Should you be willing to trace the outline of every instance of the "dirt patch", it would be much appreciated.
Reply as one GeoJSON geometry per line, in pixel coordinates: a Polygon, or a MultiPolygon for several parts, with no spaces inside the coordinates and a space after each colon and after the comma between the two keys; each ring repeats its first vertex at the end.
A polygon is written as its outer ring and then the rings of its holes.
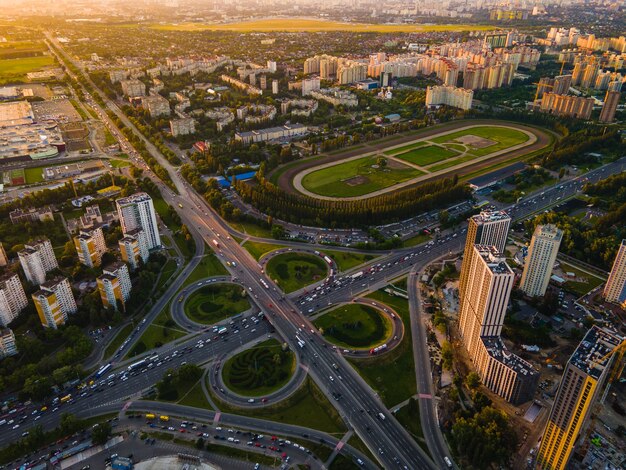
{"type": "Polygon", "coordinates": [[[497,142],[489,139],[473,135],[466,135],[453,139],[457,142],[467,145],[469,145],[475,148],[480,149],[488,147],[497,144],[497,142]]]}
{"type": "Polygon", "coordinates": [[[387,163],[386,168],[389,169],[405,169],[409,168],[408,166],[394,159],[388,158],[387,159],[387,163]]]}
{"type": "Polygon", "coordinates": [[[361,175],[357,175],[357,176],[352,177],[342,181],[349,186],[356,186],[364,184],[370,181],[367,177],[361,175]]]}

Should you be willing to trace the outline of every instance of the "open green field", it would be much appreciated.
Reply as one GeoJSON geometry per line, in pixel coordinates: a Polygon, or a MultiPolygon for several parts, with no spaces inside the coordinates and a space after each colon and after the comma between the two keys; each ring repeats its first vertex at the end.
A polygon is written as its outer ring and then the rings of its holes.
{"type": "Polygon", "coordinates": [[[482,156],[520,144],[525,142],[529,139],[527,135],[519,130],[505,127],[478,126],[473,128],[467,129],[432,139],[432,142],[442,144],[447,143],[458,144],[457,139],[466,136],[474,136],[483,138],[495,142],[491,145],[485,146],[478,146],[468,145],[469,152],[478,157],[482,156]]]}
{"type": "Polygon", "coordinates": [[[336,264],[339,271],[346,271],[354,267],[364,263],[370,261],[376,257],[375,255],[364,254],[360,253],[337,251],[328,250],[324,250],[324,254],[329,256],[336,264]]]}
{"type": "Polygon", "coordinates": [[[258,260],[265,254],[280,248],[284,247],[283,245],[263,243],[250,241],[246,241],[242,246],[257,260],[258,260]]]}
{"type": "Polygon", "coordinates": [[[30,57],[40,56],[46,49],[46,47],[43,41],[31,41],[25,40],[23,41],[11,41],[0,43],[0,59],[10,59],[30,57]]]}
{"type": "Polygon", "coordinates": [[[280,343],[274,339],[269,339],[228,359],[223,366],[222,375],[225,385],[233,391],[243,396],[256,397],[261,397],[278,390],[286,384],[293,375],[295,368],[295,355],[291,350],[283,351],[280,343]]]}
{"type": "Polygon", "coordinates": [[[392,407],[407,399],[416,393],[415,367],[413,357],[411,328],[409,328],[410,320],[408,301],[400,297],[392,296],[380,290],[370,294],[367,297],[390,306],[399,314],[405,326],[404,335],[399,345],[391,351],[381,356],[374,356],[363,359],[349,359],[349,361],[372,388],[377,391],[384,404],[388,407],[392,407]]]}
{"type": "Polygon", "coordinates": [[[377,156],[371,156],[351,160],[314,171],[304,176],[302,183],[303,187],[313,193],[325,196],[338,197],[351,197],[364,195],[422,175],[422,172],[414,168],[402,165],[389,161],[386,168],[375,168],[377,156]]]}
{"type": "Polygon", "coordinates": [[[322,279],[327,275],[329,267],[325,261],[319,256],[304,253],[292,252],[277,255],[271,258],[268,262],[265,269],[267,273],[281,288],[284,292],[289,293],[299,289],[322,279]]]}
{"type": "Polygon", "coordinates": [[[242,294],[243,288],[235,284],[219,283],[206,285],[197,290],[190,295],[185,302],[184,309],[188,318],[198,323],[205,324],[212,324],[219,321],[242,312],[250,308],[250,304],[246,297],[242,294]]]}
{"type": "Polygon", "coordinates": [[[181,289],[198,281],[209,277],[226,275],[229,273],[221,263],[218,257],[211,253],[209,254],[205,254],[203,258],[198,265],[190,274],[184,282],[181,289]]]}
{"type": "MultiPolygon", "coordinates": [[[[420,141],[415,143],[410,144],[390,150],[386,151],[383,152],[384,155],[391,156],[396,155],[407,152],[407,151],[415,149],[428,145],[424,142],[420,141]]],[[[383,141],[385,139],[381,139],[377,142],[383,141]]]]}
{"type": "Polygon", "coordinates": [[[232,23],[216,24],[191,23],[169,24],[157,24],[150,26],[154,29],[172,31],[203,31],[207,30],[216,31],[257,32],[272,32],[276,31],[293,32],[315,32],[336,31],[359,32],[400,33],[442,31],[482,31],[496,29],[492,26],[484,25],[454,24],[436,25],[430,24],[426,25],[414,24],[382,24],[348,23],[315,19],[281,18],[232,23]]]}
{"type": "Polygon", "coordinates": [[[118,159],[110,159],[109,162],[113,168],[122,168],[126,167],[131,166],[131,164],[128,160],[118,159]]]}
{"type": "Polygon", "coordinates": [[[459,154],[453,150],[448,149],[432,145],[429,146],[417,148],[395,156],[397,158],[417,165],[424,166],[444,160],[459,154]]]}
{"type": "Polygon", "coordinates": [[[343,305],[324,314],[316,319],[314,323],[317,328],[323,331],[324,338],[333,343],[342,347],[362,349],[369,349],[383,344],[392,333],[392,327],[391,320],[376,309],[370,306],[355,303],[343,305]]]}
{"type": "Polygon", "coordinates": [[[48,56],[38,56],[34,57],[27,57],[11,59],[6,59],[0,60],[0,83],[7,83],[15,81],[24,81],[27,73],[38,71],[45,67],[53,65],[54,61],[52,57],[48,56]]]}

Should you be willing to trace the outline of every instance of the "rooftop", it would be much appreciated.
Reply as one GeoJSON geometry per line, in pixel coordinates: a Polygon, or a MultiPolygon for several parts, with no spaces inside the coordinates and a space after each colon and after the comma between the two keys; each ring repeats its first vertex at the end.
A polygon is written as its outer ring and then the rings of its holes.
{"type": "Polygon", "coordinates": [[[519,374],[526,376],[533,375],[538,373],[531,364],[508,350],[500,337],[495,336],[491,337],[480,337],[491,356],[519,374]]]}
{"type": "Polygon", "coordinates": [[[587,333],[570,358],[569,363],[596,379],[600,377],[608,364],[612,356],[607,356],[613,349],[619,345],[622,340],[612,332],[594,325],[587,333]]]}
{"type": "Polygon", "coordinates": [[[503,220],[510,219],[510,216],[506,212],[502,211],[483,211],[478,214],[471,217],[471,220],[478,224],[481,224],[503,220]]]}
{"type": "Polygon", "coordinates": [[[132,204],[140,202],[151,200],[151,197],[147,193],[143,192],[139,192],[130,196],[122,198],[117,199],[116,202],[119,205],[123,205],[132,204]]]}
{"type": "Polygon", "coordinates": [[[506,258],[495,246],[487,245],[474,245],[478,252],[483,259],[491,271],[496,274],[513,274],[513,272],[506,262],[506,258]]]}

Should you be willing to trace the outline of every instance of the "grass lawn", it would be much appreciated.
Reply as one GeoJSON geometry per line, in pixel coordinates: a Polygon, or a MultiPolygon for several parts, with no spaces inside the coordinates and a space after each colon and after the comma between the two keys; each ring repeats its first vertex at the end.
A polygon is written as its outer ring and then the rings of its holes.
{"type": "Polygon", "coordinates": [[[309,254],[293,252],[288,252],[277,255],[271,258],[266,266],[266,272],[281,288],[284,292],[289,293],[299,289],[322,279],[327,275],[329,268],[328,264],[319,256],[309,254]]]}
{"type": "Polygon", "coordinates": [[[248,222],[234,222],[229,224],[236,230],[245,234],[256,237],[271,238],[271,229],[266,228],[256,224],[248,222]]]}
{"type": "Polygon", "coordinates": [[[190,319],[198,323],[205,324],[212,324],[242,312],[250,308],[250,303],[246,297],[242,296],[243,288],[235,284],[219,283],[206,285],[202,287],[189,296],[185,302],[184,309],[186,316],[190,319]]]}
{"type": "Polygon", "coordinates": [[[358,253],[338,251],[334,251],[324,250],[323,253],[333,259],[337,266],[340,271],[346,271],[354,267],[364,263],[370,261],[377,256],[371,255],[358,253]]]}
{"type": "Polygon", "coordinates": [[[413,163],[417,165],[424,166],[444,160],[459,154],[456,151],[432,145],[430,146],[418,148],[395,156],[398,158],[413,163]]]}
{"type": "MultiPolygon", "coordinates": [[[[422,141],[418,142],[416,142],[411,144],[405,145],[401,147],[398,147],[394,149],[386,151],[383,152],[384,155],[391,156],[396,155],[407,152],[407,151],[423,147],[428,144],[422,141]]],[[[383,140],[385,139],[380,139],[383,140]]]]}
{"type": "Polygon", "coordinates": [[[416,383],[414,371],[415,370],[412,347],[412,335],[409,325],[410,321],[408,303],[406,299],[389,295],[382,291],[377,291],[367,296],[378,302],[389,305],[400,315],[405,326],[405,334],[399,346],[385,355],[362,359],[353,359],[349,360],[358,372],[379,395],[387,407],[395,406],[416,393],[416,383]]]}
{"type": "Polygon", "coordinates": [[[109,162],[113,168],[122,168],[131,166],[130,162],[126,160],[114,159],[110,159],[109,162]]]}
{"type": "Polygon", "coordinates": [[[587,281],[572,281],[568,280],[565,284],[564,288],[579,296],[584,295],[605,281],[605,279],[587,273],[567,263],[560,262],[561,269],[565,272],[571,272],[575,274],[577,279],[584,279],[587,281]]]}
{"type": "Polygon", "coordinates": [[[173,341],[183,336],[187,333],[174,327],[163,326],[153,323],[147,328],[133,348],[128,354],[127,357],[132,357],[151,349],[155,348],[173,341]]]}
{"type": "Polygon", "coordinates": [[[161,273],[157,287],[157,293],[173,275],[176,271],[177,268],[176,261],[170,258],[163,267],[161,273]]]}
{"type": "Polygon", "coordinates": [[[328,468],[330,470],[354,470],[362,468],[349,457],[341,453],[338,453],[331,463],[328,468]]]}
{"type": "Polygon", "coordinates": [[[302,386],[288,398],[277,403],[258,409],[245,409],[234,407],[219,400],[209,387],[209,391],[214,399],[220,402],[219,406],[221,411],[280,422],[297,425],[319,430],[340,437],[347,431],[346,427],[339,414],[317,386],[311,379],[307,378],[302,386]]]}
{"type": "Polygon", "coordinates": [[[250,241],[246,241],[243,246],[257,261],[264,255],[269,252],[277,249],[284,248],[284,245],[262,243],[250,241]]]}
{"type": "Polygon", "coordinates": [[[44,180],[43,173],[43,167],[36,167],[34,168],[25,168],[24,171],[25,176],[25,180],[27,184],[32,184],[41,182],[44,180]]]}
{"type": "Polygon", "coordinates": [[[392,325],[390,320],[376,309],[370,306],[354,303],[340,306],[319,317],[313,322],[318,329],[323,329],[325,339],[342,347],[362,349],[369,349],[384,343],[392,332],[392,325]]]}
{"type": "Polygon", "coordinates": [[[416,177],[424,173],[414,168],[390,162],[386,168],[373,168],[377,160],[377,156],[370,156],[347,161],[314,171],[304,176],[302,183],[303,187],[313,193],[325,196],[338,197],[349,197],[365,195],[374,191],[386,188],[416,177]]]}
{"type": "Polygon", "coordinates": [[[181,287],[181,291],[185,287],[208,277],[228,275],[228,271],[226,269],[221,263],[216,255],[212,253],[210,254],[206,254],[200,262],[183,283],[181,287]]]}
{"type": "Polygon", "coordinates": [[[504,127],[479,126],[473,128],[451,133],[431,140],[436,143],[455,143],[454,140],[462,136],[471,135],[485,138],[496,142],[495,144],[481,148],[470,147],[472,153],[477,156],[482,156],[526,142],[529,138],[526,134],[516,129],[504,127]]]}
{"type": "Polygon", "coordinates": [[[181,393],[179,391],[179,396],[181,397],[177,402],[178,404],[183,405],[204,409],[211,410],[213,409],[207,399],[202,389],[202,378],[190,389],[181,393]]]}
{"type": "Polygon", "coordinates": [[[33,57],[28,57],[12,59],[6,59],[0,60],[0,83],[5,83],[25,80],[27,73],[37,71],[45,67],[53,65],[55,60],[50,56],[37,56],[33,57]]]}
{"type": "Polygon", "coordinates": [[[282,388],[292,377],[295,369],[295,354],[291,351],[283,351],[282,346],[276,339],[269,339],[228,359],[222,369],[222,375],[225,385],[233,391],[243,396],[256,397],[262,397],[282,388]]]}
{"type": "Polygon", "coordinates": [[[85,111],[76,100],[70,98],[70,102],[83,120],[87,120],[90,118],[89,117],[85,111]]]}
{"type": "Polygon", "coordinates": [[[403,246],[406,247],[410,247],[414,246],[419,245],[430,240],[431,236],[427,234],[423,233],[422,233],[415,235],[403,241],[403,246]]]}
{"type": "Polygon", "coordinates": [[[105,359],[112,356],[117,350],[128,336],[129,336],[133,329],[133,324],[128,324],[123,327],[105,349],[104,357],[105,359]]]}
{"type": "Polygon", "coordinates": [[[462,157],[448,159],[443,162],[436,165],[430,166],[428,169],[429,171],[434,172],[444,169],[452,167],[471,160],[472,160],[478,157],[469,154],[462,157]]]}
{"type": "Polygon", "coordinates": [[[113,145],[117,143],[117,141],[111,132],[106,128],[104,128],[104,135],[105,139],[104,142],[106,146],[108,146],[113,145]]]}
{"type": "Polygon", "coordinates": [[[289,18],[273,18],[240,22],[216,24],[196,23],[158,24],[152,25],[152,29],[171,31],[203,31],[207,30],[218,31],[253,32],[273,32],[277,31],[294,32],[346,31],[355,32],[375,32],[384,33],[446,31],[460,31],[493,30],[494,26],[467,24],[431,24],[427,25],[417,24],[387,24],[351,23],[328,20],[289,18]]]}

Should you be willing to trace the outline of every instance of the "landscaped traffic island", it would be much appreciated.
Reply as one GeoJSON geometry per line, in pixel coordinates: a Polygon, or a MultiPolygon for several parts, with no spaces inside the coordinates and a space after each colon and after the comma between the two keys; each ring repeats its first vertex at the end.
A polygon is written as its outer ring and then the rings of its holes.
{"type": "Polygon", "coordinates": [[[269,339],[226,360],[222,370],[222,378],[225,385],[232,391],[242,396],[257,397],[267,395],[283,387],[293,375],[295,370],[295,356],[293,352],[283,349],[282,345],[275,339],[269,339]]]}
{"type": "Polygon", "coordinates": [[[342,347],[358,349],[370,349],[385,343],[392,334],[393,326],[390,318],[374,307],[356,303],[340,306],[318,317],[314,322],[315,326],[320,330],[327,341],[342,347]]]}
{"type": "Polygon", "coordinates": [[[271,258],[266,265],[266,272],[280,287],[284,292],[289,293],[304,287],[310,284],[325,278],[328,272],[329,268],[328,264],[319,256],[304,253],[292,252],[277,255],[271,258]]]}
{"type": "Polygon", "coordinates": [[[185,315],[192,321],[203,324],[213,324],[229,317],[245,311],[250,308],[250,303],[246,295],[244,288],[238,285],[229,283],[217,283],[206,285],[192,293],[187,299],[184,306],[185,315]]]}

